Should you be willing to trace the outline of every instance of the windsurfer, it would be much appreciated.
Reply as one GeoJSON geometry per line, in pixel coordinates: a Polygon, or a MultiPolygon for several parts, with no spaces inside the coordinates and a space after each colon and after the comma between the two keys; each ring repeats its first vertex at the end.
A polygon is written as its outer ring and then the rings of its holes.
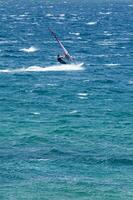
{"type": "Polygon", "coordinates": [[[62,43],[54,32],[49,28],[49,32],[50,31],[52,35],[58,43],[61,48],[63,52],[63,56],[61,55],[57,55],[57,59],[59,63],[60,62],[62,64],[67,64],[66,60],[67,61],[72,62],[73,60],[73,59],[67,50],[63,45],[62,43]],[[64,60],[65,58],[65,62],[64,60]]]}
{"type": "Polygon", "coordinates": [[[66,56],[62,56],[58,54],[57,57],[58,62],[60,62],[62,64],[68,64],[63,60],[65,57],[66,56]]]}

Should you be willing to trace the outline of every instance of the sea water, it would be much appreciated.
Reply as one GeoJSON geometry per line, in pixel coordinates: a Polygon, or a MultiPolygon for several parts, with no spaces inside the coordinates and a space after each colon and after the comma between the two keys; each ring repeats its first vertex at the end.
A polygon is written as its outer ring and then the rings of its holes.
{"type": "Polygon", "coordinates": [[[132,69],[133,65],[133,2],[130,0],[97,0],[93,1],[89,0],[62,0],[46,1],[40,0],[36,1],[31,0],[27,1],[8,0],[0,2],[0,115],[0,200],[7,200],[90,200],[133,200],[133,73],[132,69]],[[60,48],[57,43],[48,31],[48,27],[55,31],[76,62],[70,65],[59,65],[56,60],[57,53],[62,53],[60,48]]]}

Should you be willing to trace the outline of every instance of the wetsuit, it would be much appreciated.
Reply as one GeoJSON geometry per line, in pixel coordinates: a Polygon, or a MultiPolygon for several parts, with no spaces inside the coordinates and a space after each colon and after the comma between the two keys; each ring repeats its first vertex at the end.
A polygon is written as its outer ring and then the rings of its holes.
{"type": "Polygon", "coordinates": [[[61,59],[63,58],[58,56],[57,58],[58,62],[60,62],[62,64],[68,64],[63,60],[61,59]]]}

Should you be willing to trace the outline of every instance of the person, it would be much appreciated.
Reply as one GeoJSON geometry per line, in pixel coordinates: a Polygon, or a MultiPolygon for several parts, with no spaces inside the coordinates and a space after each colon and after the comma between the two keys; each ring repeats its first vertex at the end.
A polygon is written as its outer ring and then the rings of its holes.
{"type": "Polygon", "coordinates": [[[62,64],[67,64],[63,59],[64,57],[65,59],[65,57],[58,54],[57,57],[58,62],[60,62],[62,64]]]}

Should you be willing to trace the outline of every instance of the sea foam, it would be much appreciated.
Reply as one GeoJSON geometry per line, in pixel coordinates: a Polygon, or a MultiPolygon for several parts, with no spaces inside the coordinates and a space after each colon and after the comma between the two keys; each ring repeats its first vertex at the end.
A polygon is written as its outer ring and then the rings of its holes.
{"type": "Polygon", "coordinates": [[[87,96],[89,94],[85,93],[78,93],[79,96],[87,96]]]}
{"type": "Polygon", "coordinates": [[[21,51],[29,53],[32,53],[38,51],[38,49],[33,46],[29,47],[31,48],[25,48],[19,50],[21,51]]]}
{"type": "Polygon", "coordinates": [[[84,70],[83,63],[78,63],[80,64],[74,64],[58,65],[48,66],[44,67],[38,66],[31,66],[26,68],[10,69],[0,69],[0,73],[17,73],[32,72],[41,72],[56,71],[79,71],[84,70]]]}
{"type": "Polygon", "coordinates": [[[95,21],[86,23],[88,25],[93,25],[97,24],[97,21],[95,21]]]}
{"type": "Polygon", "coordinates": [[[99,12],[99,14],[104,15],[109,15],[113,13],[111,12],[99,12]]]}
{"type": "Polygon", "coordinates": [[[74,35],[79,36],[81,34],[78,32],[69,32],[70,35],[74,35]]]}
{"type": "Polygon", "coordinates": [[[110,63],[108,64],[104,64],[105,66],[112,67],[120,66],[120,64],[118,63],[110,63]]]}
{"type": "Polygon", "coordinates": [[[133,85],[133,80],[129,80],[128,83],[128,84],[133,85]]]}
{"type": "Polygon", "coordinates": [[[47,12],[46,17],[53,17],[54,15],[50,13],[48,13],[47,12]]]}

